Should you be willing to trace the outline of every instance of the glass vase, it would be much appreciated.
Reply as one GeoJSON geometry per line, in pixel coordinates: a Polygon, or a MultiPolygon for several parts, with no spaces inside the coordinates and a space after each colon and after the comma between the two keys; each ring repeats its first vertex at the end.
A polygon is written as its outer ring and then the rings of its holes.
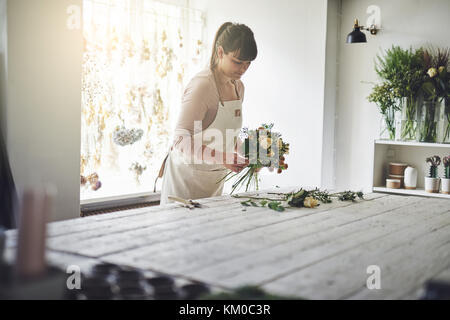
{"type": "Polygon", "coordinates": [[[401,100],[401,141],[417,141],[417,137],[416,133],[417,129],[418,121],[417,122],[418,100],[413,97],[409,97],[401,100]]]}
{"type": "Polygon", "coordinates": [[[418,124],[419,142],[437,143],[437,126],[439,115],[440,106],[436,98],[431,100],[424,100],[419,111],[418,120],[419,118],[418,124]]]}
{"type": "Polygon", "coordinates": [[[390,135],[385,117],[383,115],[380,120],[380,130],[379,139],[382,140],[390,140],[390,135]]]}
{"type": "Polygon", "coordinates": [[[394,113],[394,127],[395,125],[394,132],[394,138],[396,141],[400,141],[402,140],[401,136],[402,130],[401,132],[402,120],[402,111],[400,110],[396,110],[394,113]]]}
{"type": "Polygon", "coordinates": [[[394,110],[387,110],[386,114],[382,114],[380,125],[380,139],[385,140],[395,140],[396,133],[395,112],[394,110]]]}
{"type": "Polygon", "coordinates": [[[437,142],[442,143],[450,143],[450,98],[446,98],[448,99],[441,99],[440,102],[439,116],[437,126],[437,142]]]}

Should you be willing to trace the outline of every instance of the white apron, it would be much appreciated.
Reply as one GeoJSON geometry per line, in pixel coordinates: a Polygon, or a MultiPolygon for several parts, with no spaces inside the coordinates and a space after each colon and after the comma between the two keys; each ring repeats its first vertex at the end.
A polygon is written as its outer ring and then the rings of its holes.
{"type": "MultiPolygon", "coordinates": [[[[222,165],[196,164],[194,163],[188,164],[183,161],[183,157],[177,149],[171,148],[163,166],[163,178],[161,194],[161,205],[172,202],[168,200],[168,196],[176,196],[187,200],[190,199],[194,200],[202,198],[213,197],[222,195],[224,185],[224,181],[217,183],[220,180],[230,171],[222,165]]],[[[214,149],[231,153],[235,152],[235,148],[236,144],[234,139],[226,139],[226,129],[239,130],[242,126],[242,101],[240,97],[239,100],[219,102],[217,113],[215,119],[208,128],[202,131],[203,136],[211,129],[219,130],[222,134],[223,140],[221,146],[214,144],[214,149]]],[[[210,141],[203,138],[204,144],[208,146],[210,141]]]]}

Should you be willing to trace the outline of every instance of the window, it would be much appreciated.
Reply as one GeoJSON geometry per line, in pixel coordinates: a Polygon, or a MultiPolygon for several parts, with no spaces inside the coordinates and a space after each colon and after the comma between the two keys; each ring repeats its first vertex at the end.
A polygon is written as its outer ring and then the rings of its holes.
{"type": "Polygon", "coordinates": [[[82,84],[81,159],[81,200],[85,200],[146,192],[152,192],[154,181],[172,140],[172,134],[179,110],[183,89],[192,76],[205,66],[204,25],[203,12],[153,0],[83,0],[83,29],[85,45],[84,52],[82,84]]]}

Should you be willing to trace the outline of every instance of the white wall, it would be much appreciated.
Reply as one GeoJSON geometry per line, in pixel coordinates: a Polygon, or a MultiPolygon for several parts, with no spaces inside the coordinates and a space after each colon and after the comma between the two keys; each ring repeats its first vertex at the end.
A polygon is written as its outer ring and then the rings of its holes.
{"type": "Polygon", "coordinates": [[[324,101],[323,132],[322,159],[322,180],[321,187],[329,190],[334,189],[336,183],[335,178],[336,161],[335,134],[337,91],[340,35],[340,20],[341,0],[328,0],[327,17],[326,55],[325,74],[324,101]]]}
{"type": "Polygon", "coordinates": [[[6,94],[7,64],[7,0],[0,0],[0,126],[4,139],[6,134],[6,100],[7,102],[6,94]]]}
{"type": "Polygon", "coordinates": [[[79,217],[80,129],[82,42],[81,30],[70,31],[66,26],[67,15],[66,11],[69,5],[81,5],[81,0],[7,0],[8,26],[8,64],[8,76],[6,85],[7,105],[4,111],[7,123],[7,142],[10,161],[16,185],[20,191],[24,187],[50,183],[56,186],[58,194],[51,220],[58,220],[79,217]]]}
{"type": "Polygon", "coordinates": [[[346,188],[371,190],[373,163],[373,140],[379,137],[380,115],[375,105],[369,103],[366,99],[371,90],[371,85],[361,81],[374,82],[378,81],[374,69],[374,59],[377,53],[394,45],[399,45],[405,48],[430,44],[449,47],[450,39],[448,32],[450,28],[450,21],[448,17],[450,10],[450,1],[446,0],[342,0],[341,38],[339,52],[338,101],[337,105],[336,140],[336,184],[338,188],[346,188]],[[367,18],[366,10],[369,5],[378,5],[381,9],[381,15],[382,31],[376,36],[367,35],[368,42],[364,44],[345,44],[346,35],[351,32],[354,18],[359,18],[364,25],[367,18]]]}
{"type": "Polygon", "coordinates": [[[244,124],[253,128],[265,122],[275,122],[274,130],[282,132],[286,140],[291,143],[291,154],[287,157],[288,171],[280,175],[267,173],[263,169],[262,188],[278,186],[319,186],[321,182],[324,90],[327,1],[291,0],[230,0],[226,1],[209,1],[207,6],[208,48],[210,48],[216,31],[223,22],[229,21],[247,24],[253,30],[258,45],[259,55],[242,79],[246,87],[246,92],[243,110],[244,124]]]}

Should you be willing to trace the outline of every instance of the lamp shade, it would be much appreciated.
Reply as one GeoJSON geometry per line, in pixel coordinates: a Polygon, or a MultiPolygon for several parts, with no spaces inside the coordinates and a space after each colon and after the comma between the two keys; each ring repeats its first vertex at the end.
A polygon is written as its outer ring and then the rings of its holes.
{"type": "Polygon", "coordinates": [[[361,30],[360,32],[360,27],[355,27],[353,31],[352,32],[348,34],[346,43],[366,43],[367,41],[366,36],[361,30]]]}

